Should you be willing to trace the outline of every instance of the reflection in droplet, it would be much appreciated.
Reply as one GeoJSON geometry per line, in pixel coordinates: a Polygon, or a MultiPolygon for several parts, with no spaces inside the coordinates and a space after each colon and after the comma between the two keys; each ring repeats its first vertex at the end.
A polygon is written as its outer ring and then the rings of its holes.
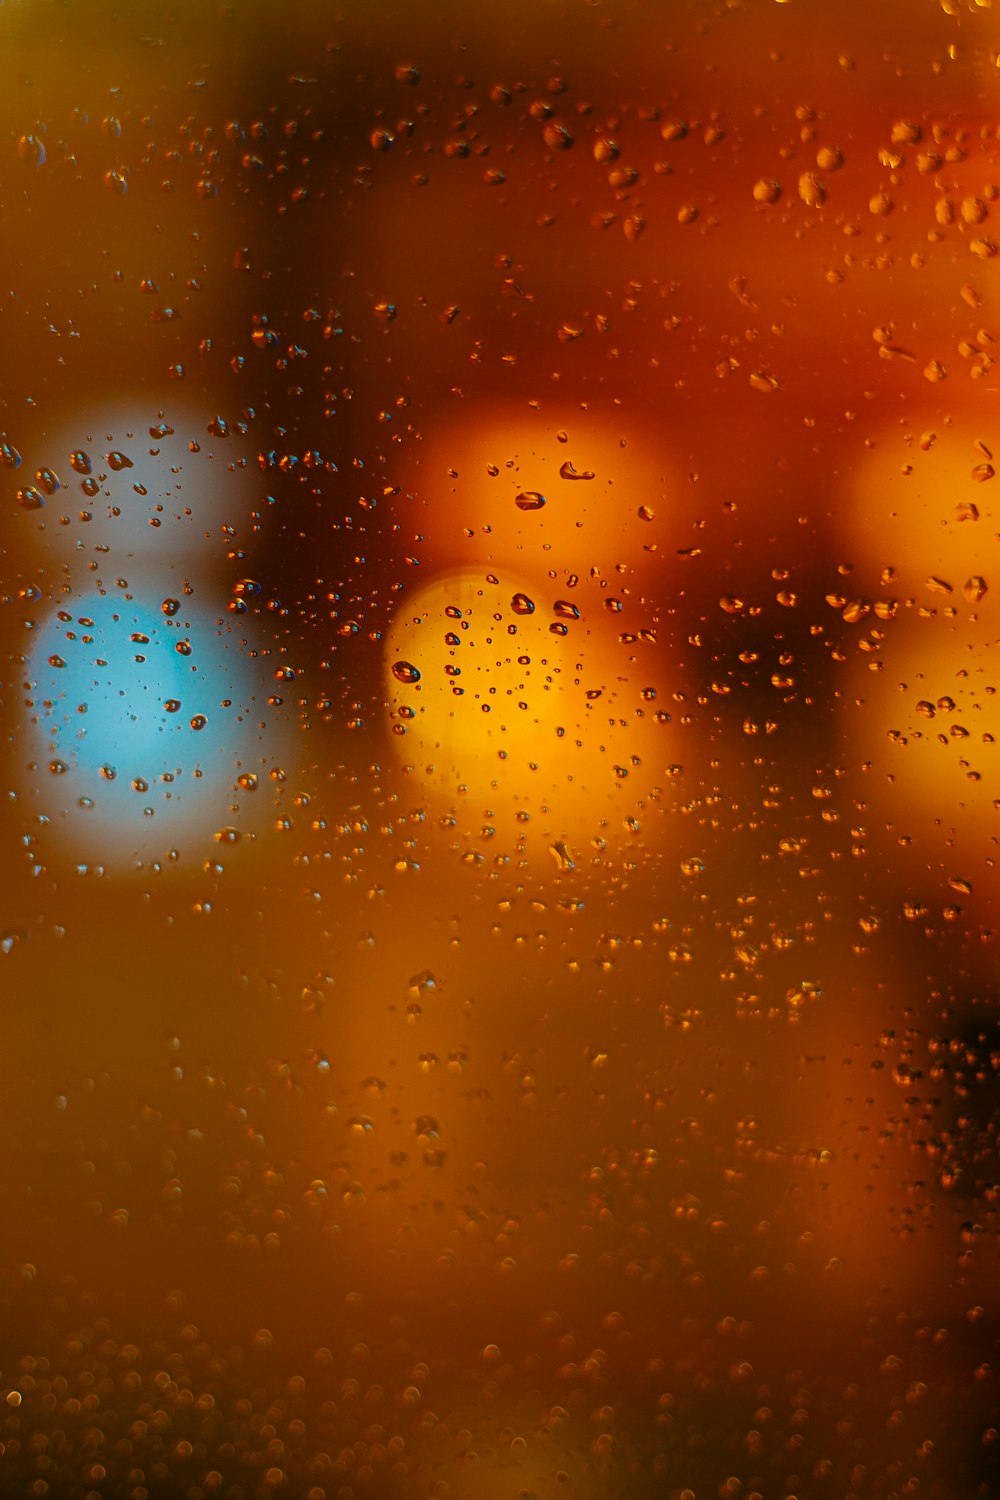
{"type": "Polygon", "coordinates": [[[18,139],[17,152],[19,160],[27,165],[36,166],[44,165],[46,158],[46,152],[43,142],[35,135],[31,133],[25,133],[18,139]]]}
{"type": "Polygon", "coordinates": [[[392,673],[398,681],[408,684],[414,684],[420,681],[421,673],[417,667],[407,661],[399,660],[392,665],[392,673]]]}

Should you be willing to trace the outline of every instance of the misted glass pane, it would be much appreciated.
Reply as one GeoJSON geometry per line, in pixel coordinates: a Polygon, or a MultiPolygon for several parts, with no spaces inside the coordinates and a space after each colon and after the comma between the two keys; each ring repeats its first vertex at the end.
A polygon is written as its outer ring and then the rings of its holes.
{"type": "Polygon", "coordinates": [[[0,992],[5,1020],[0,1167],[0,1494],[59,1500],[506,1500],[989,1500],[1000,1493],[998,1025],[997,514],[1000,15],[987,0],[506,0],[505,4],[17,1],[1,7],[0,477],[3,483],[0,992]]]}

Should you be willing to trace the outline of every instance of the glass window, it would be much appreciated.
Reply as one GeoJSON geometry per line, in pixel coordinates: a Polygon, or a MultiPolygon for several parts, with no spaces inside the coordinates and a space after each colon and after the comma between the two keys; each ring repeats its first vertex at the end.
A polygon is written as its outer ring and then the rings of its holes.
{"type": "Polygon", "coordinates": [[[5,1018],[0,1189],[0,1492],[23,1496],[456,1500],[986,1500],[1000,1492],[998,1396],[997,634],[998,42],[990,1],[508,0],[504,5],[51,3],[0,5],[3,59],[0,478],[3,482],[0,994],[5,1018]]]}

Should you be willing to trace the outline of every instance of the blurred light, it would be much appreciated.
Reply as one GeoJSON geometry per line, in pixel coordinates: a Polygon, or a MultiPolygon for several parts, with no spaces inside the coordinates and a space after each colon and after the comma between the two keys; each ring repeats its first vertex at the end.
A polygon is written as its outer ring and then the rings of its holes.
{"type": "Polygon", "coordinates": [[[626,572],[655,577],[662,595],[664,557],[674,558],[680,526],[682,474],[675,457],[660,431],[645,429],[633,417],[618,424],[577,407],[546,402],[540,411],[526,403],[498,402],[472,412],[461,424],[449,424],[438,434],[426,434],[419,466],[406,477],[420,510],[407,503],[406,517],[420,520],[440,566],[466,567],[478,560],[514,568],[526,577],[587,573],[597,567],[607,579],[626,572]]]}
{"type": "Polygon", "coordinates": [[[502,577],[472,570],[435,579],[405,598],[387,635],[384,670],[388,705],[397,752],[436,801],[449,808],[470,800],[472,816],[487,812],[545,835],[656,839],[656,821],[673,799],[667,788],[676,743],[662,699],[629,664],[629,645],[619,642],[620,615],[603,607],[612,597],[590,586],[573,589],[534,582],[504,570],[502,577]]]}
{"type": "Polygon", "coordinates": [[[23,790],[68,848],[88,860],[112,866],[164,856],[170,849],[211,843],[213,836],[254,826],[247,816],[267,794],[258,788],[286,736],[266,704],[267,691],[242,653],[240,640],[229,629],[186,601],[112,598],[94,594],[67,598],[39,629],[28,664],[27,701],[33,756],[23,776],[23,790]]]}
{"type": "Polygon", "coordinates": [[[848,691],[843,695],[843,718],[855,762],[869,767],[865,794],[877,812],[913,849],[914,866],[928,839],[937,845],[934,857],[947,860],[949,876],[963,882],[975,863],[982,874],[985,833],[994,837],[985,847],[992,849],[1000,832],[995,764],[1000,726],[1000,674],[992,657],[998,630],[996,579],[993,572],[998,519],[993,478],[995,462],[986,414],[978,421],[972,399],[959,423],[929,409],[912,417],[901,433],[886,434],[859,473],[842,522],[846,556],[865,560],[856,570],[851,565],[828,600],[847,619],[848,691]]]}
{"type": "Polygon", "coordinates": [[[255,495],[255,470],[250,470],[250,448],[239,432],[222,419],[207,421],[205,411],[174,403],[168,409],[109,398],[98,406],[69,415],[45,430],[18,437],[22,462],[15,477],[21,514],[14,510],[10,520],[10,541],[18,552],[32,553],[52,565],[77,560],[80,553],[110,554],[130,581],[151,569],[218,566],[227,543],[245,541],[249,526],[242,521],[255,495]]]}

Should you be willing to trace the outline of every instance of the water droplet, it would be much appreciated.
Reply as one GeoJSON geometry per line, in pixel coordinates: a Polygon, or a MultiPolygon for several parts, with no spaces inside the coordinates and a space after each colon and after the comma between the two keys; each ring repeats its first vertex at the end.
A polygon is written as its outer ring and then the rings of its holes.
{"type": "Polygon", "coordinates": [[[596,477],[594,471],[585,469],[577,471],[572,462],[567,460],[560,467],[559,473],[561,478],[568,480],[592,480],[596,477]]]}
{"type": "Polygon", "coordinates": [[[516,506],[523,511],[531,511],[538,510],[544,507],[546,503],[546,497],[539,492],[531,491],[525,491],[517,495],[515,499],[516,506]]]}
{"type": "Polygon", "coordinates": [[[798,190],[801,200],[809,207],[818,207],[824,203],[826,196],[825,185],[812,173],[803,173],[798,179],[798,190]]]}
{"type": "Polygon", "coordinates": [[[575,864],[568,846],[564,841],[557,841],[549,847],[558,868],[562,872],[567,872],[575,869],[575,864]]]}
{"type": "Polygon", "coordinates": [[[52,470],[46,467],[42,467],[36,473],[35,477],[37,485],[47,495],[52,496],[56,494],[61,487],[59,479],[52,470]]]}
{"type": "Polygon", "coordinates": [[[517,614],[523,616],[531,615],[534,611],[535,605],[533,601],[529,596],[522,592],[516,592],[512,598],[511,603],[512,610],[517,614]]]}
{"type": "Polygon", "coordinates": [[[574,138],[566,126],[556,122],[550,122],[543,128],[543,138],[549,149],[563,151],[568,150],[574,145],[574,138]]]}
{"type": "Polygon", "coordinates": [[[776,203],[780,197],[782,191],[781,186],[777,181],[768,179],[760,179],[755,184],[753,190],[753,198],[758,204],[770,205],[776,203]]]}
{"type": "Polygon", "coordinates": [[[420,681],[421,673],[417,667],[407,661],[399,660],[393,664],[392,671],[397,680],[403,683],[412,684],[420,681]]]}
{"type": "Polygon", "coordinates": [[[27,165],[38,166],[43,165],[46,160],[46,153],[43,143],[34,134],[26,133],[19,138],[17,146],[17,152],[19,160],[27,165]]]}

